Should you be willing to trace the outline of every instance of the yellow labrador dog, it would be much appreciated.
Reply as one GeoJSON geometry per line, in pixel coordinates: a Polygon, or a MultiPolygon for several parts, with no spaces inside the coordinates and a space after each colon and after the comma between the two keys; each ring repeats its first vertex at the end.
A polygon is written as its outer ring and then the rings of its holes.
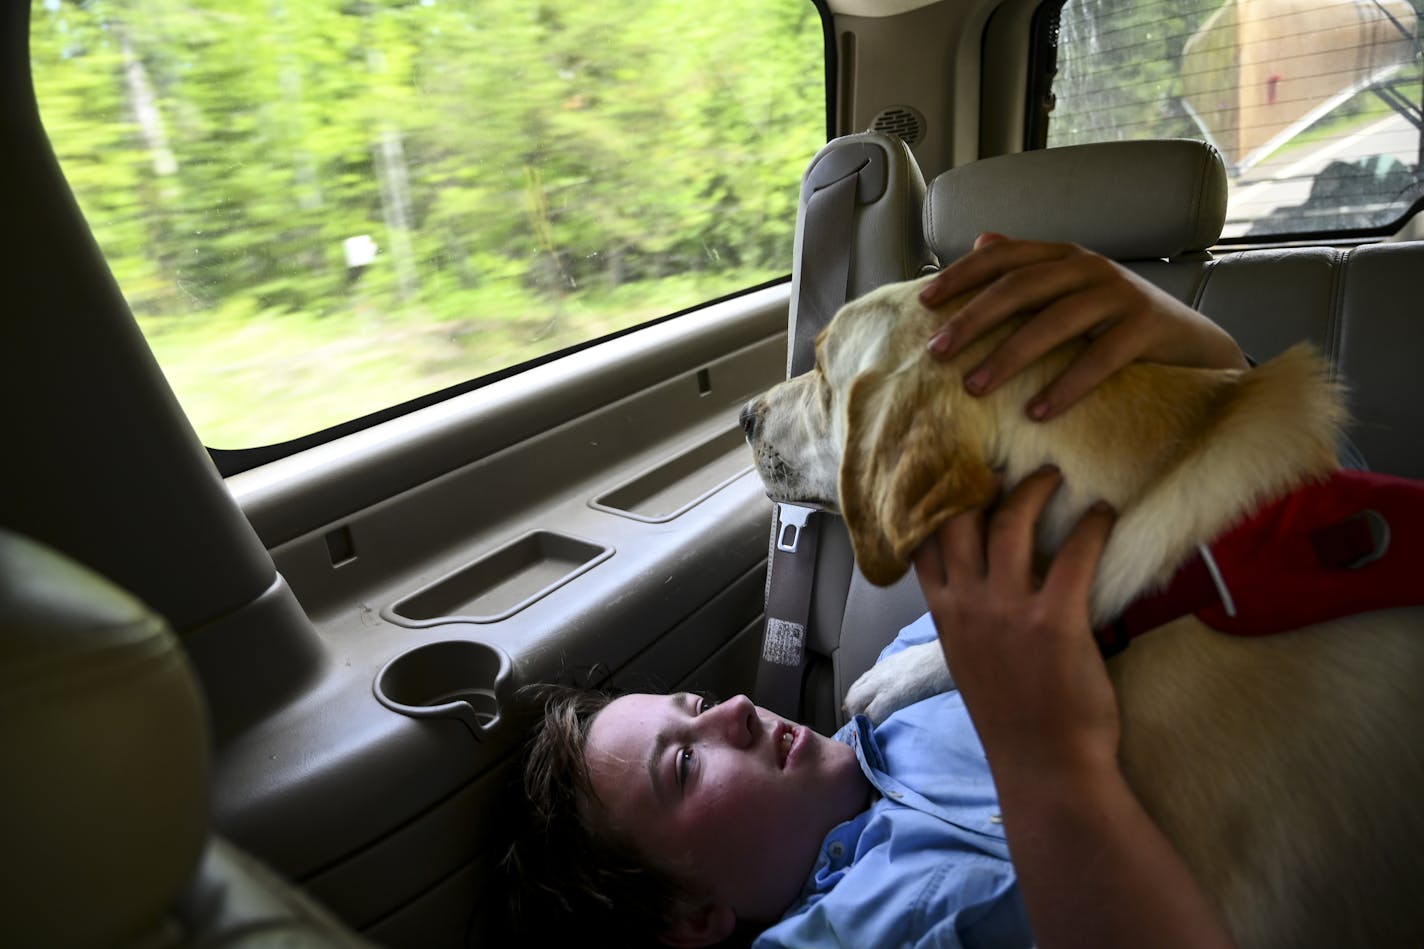
{"type": "MultiPolygon", "coordinates": [[[[931,360],[925,343],[944,317],[919,305],[917,281],[882,288],[844,307],[818,339],[816,369],[777,386],[747,406],[743,418],[759,471],[773,499],[820,503],[843,513],[860,568],[873,583],[888,584],[905,574],[916,546],[955,513],[990,501],[998,470],[1009,485],[1045,464],[1057,465],[1065,480],[1040,526],[1040,547],[1051,553],[1089,505],[1104,498],[1120,513],[1097,572],[1092,604],[1094,624],[1106,623],[1142,594],[1164,583],[1184,561],[1257,505],[1332,473],[1344,412],[1321,357],[1301,346],[1252,371],[1195,370],[1140,363],[1126,367],[1055,421],[1032,423],[1022,407],[1075,353],[1065,346],[982,399],[966,395],[961,378],[1013,327],[1003,327],[945,364],[931,360]]],[[[1424,610],[1413,607],[1374,611],[1261,638],[1231,636],[1206,628],[1190,614],[1156,629],[1109,661],[1123,719],[1121,762],[1135,790],[1221,908],[1241,945],[1253,947],[1424,946],[1424,610]]],[[[917,680],[950,685],[937,642],[896,656],[898,667],[877,666],[852,690],[849,704],[880,719],[919,696],[917,680]]]]}

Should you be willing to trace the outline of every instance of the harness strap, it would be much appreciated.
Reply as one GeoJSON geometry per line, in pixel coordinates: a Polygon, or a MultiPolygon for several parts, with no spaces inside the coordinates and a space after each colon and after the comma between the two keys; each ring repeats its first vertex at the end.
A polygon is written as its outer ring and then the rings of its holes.
{"type": "Polygon", "coordinates": [[[1130,604],[1116,620],[1095,632],[1103,652],[1109,656],[1126,647],[1132,638],[1189,613],[1218,631],[1241,636],[1271,635],[1367,611],[1424,604],[1421,567],[1424,563],[1424,482],[1363,471],[1339,471],[1323,481],[1305,486],[1256,510],[1193,555],[1162,589],[1130,604]]]}

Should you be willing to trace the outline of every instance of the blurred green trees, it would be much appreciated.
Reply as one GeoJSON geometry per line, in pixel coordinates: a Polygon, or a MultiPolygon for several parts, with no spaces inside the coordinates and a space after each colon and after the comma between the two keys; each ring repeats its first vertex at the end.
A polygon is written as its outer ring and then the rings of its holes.
{"type": "Polygon", "coordinates": [[[1062,9],[1055,94],[1060,107],[1050,116],[1049,141],[1053,146],[1129,138],[1164,137],[1201,137],[1200,131],[1178,103],[1183,90],[1180,74],[1182,46],[1224,0],[1067,0],[1062,9]]]}
{"type": "Polygon", "coordinates": [[[819,16],[809,0],[735,0],[705,5],[663,0],[624,5],[563,0],[39,0],[32,9],[31,46],[41,113],[58,156],[116,276],[191,414],[182,379],[231,380],[222,414],[251,416],[234,402],[255,380],[215,364],[221,338],[194,336],[200,323],[230,334],[245,321],[291,319],[293,352],[265,343],[284,376],[322,371],[299,352],[381,325],[386,343],[398,337],[438,339],[447,351],[420,355],[395,391],[371,394],[369,379],[325,413],[285,409],[299,418],[237,436],[267,442],[303,433],[788,271],[799,175],[825,136],[823,43],[819,16]],[[350,266],[345,247],[353,237],[378,249],[369,265],[350,266]],[[160,338],[175,333],[172,356],[207,361],[207,367],[173,365],[160,338]],[[314,331],[313,319],[340,326],[314,331]]]}

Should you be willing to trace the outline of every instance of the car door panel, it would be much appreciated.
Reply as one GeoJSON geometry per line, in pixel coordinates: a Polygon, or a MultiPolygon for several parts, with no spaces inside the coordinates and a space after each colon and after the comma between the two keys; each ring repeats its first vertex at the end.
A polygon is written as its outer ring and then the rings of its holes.
{"type": "MultiPolygon", "coordinates": [[[[564,679],[631,688],[695,688],[722,694],[750,690],[759,645],[769,507],[736,424],[737,409],[784,372],[786,287],[760,291],[610,341],[507,380],[313,451],[322,461],[297,456],[228,479],[229,487],[267,544],[278,571],[308,615],[319,653],[304,685],[273,707],[232,725],[217,754],[215,816],[222,831],[299,882],[343,917],[399,945],[435,926],[458,930],[470,906],[445,894],[485,880],[503,849],[499,803],[522,724],[512,711],[512,692],[523,683],[564,679]],[[409,717],[381,704],[376,680],[383,667],[437,644],[479,644],[508,659],[508,679],[467,684],[497,695],[502,719],[489,731],[473,730],[455,718],[409,717]]],[[[207,661],[207,677],[261,676],[249,663],[207,661]]],[[[223,631],[228,656],[240,651],[236,625],[223,631]]],[[[238,680],[216,690],[241,693],[238,680]]]]}

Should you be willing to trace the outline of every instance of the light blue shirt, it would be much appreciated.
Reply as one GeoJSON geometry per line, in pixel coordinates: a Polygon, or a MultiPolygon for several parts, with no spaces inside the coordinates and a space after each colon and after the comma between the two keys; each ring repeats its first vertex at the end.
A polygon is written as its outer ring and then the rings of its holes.
{"type": "MultiPolygon", "coordinates": [[[[1027,947],[1033,942],[1008,852],[987,761],[958,691],[933,696],[897,712],[876,729],[859,715],[834,736],[850,744],[879,796],[866,811],[834,829],[824,840],[816,865],[799,898],[780,921],[756,939],[752,949],[803,949],[903,947],[1027,947]]],[[[880,658],[936,636],[929,615],[904,628],[880,658]]]]}

